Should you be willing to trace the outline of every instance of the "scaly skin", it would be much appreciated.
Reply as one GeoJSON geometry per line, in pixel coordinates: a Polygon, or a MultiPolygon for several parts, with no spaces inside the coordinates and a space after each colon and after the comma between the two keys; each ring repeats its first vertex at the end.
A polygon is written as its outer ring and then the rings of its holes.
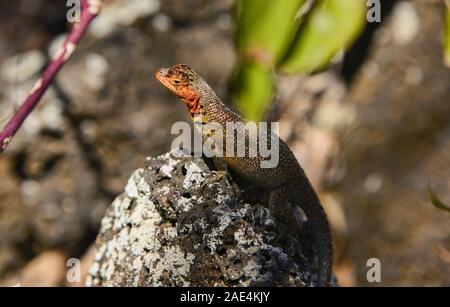
{"type": "MultiPolygon", "coordinates": [[[[279,163],[274,168],[261,168],[261,162],[264,158],[247,155],[243,157],[232,157],[214,158],[214,162],[219,166],[225,165],[250,183],[270,191],[269,208],[283,208],[279,205],[287,202],[299,206],[305,213],[313,228],[319,265],[319,286],[329,286],[331,277],[333,256],[331,230],[325,213],[316,194],[305,173],[288,147],[283,141],[279,138],[279,163]]],[[[242,116],[230,108],[221,101],[203,78],[186,65],[178,64],[170,68],[161,68],[155,74],[156,79],[180,98],[185,103],[192,118],[197,123],[205,124],[214,122],[221,125],[225,131],[227,122],[243,122],[242,116]]],[[[236,141],[232,144],[227,144],[225,136],[226,131],[219,137],[223,138],[224,149],[231,146],[234,153],[236,153],[236,141]]],[[[258,138],[258,133],[248,133],[245,138],[258,138]]],[[[204,138],[215,136],[203,133],[204,138]]],[[[269,137],[273,138],[274,134],[270,133],[269,137]]]]}

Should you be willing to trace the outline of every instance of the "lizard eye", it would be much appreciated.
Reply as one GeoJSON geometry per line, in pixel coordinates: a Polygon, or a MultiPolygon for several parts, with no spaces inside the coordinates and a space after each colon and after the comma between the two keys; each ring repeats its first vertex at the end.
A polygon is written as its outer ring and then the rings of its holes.
{"type": "Polygon", "coordinates": [[[174,85],[178,85],[182,82],[180,80],[176,79],[175,79],[170,82],[174,85]]]}

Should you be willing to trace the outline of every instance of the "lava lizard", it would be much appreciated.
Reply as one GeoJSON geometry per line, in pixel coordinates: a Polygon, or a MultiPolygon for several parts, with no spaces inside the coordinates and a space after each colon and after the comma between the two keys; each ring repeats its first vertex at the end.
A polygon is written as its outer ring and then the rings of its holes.
{"type": "MultiPolygon", "coordinates": [[[[287,145],[279,138],[279,162],[274,168],[261,168],[261,157],[257,156],[230,157],[214,158],[214,164],[225,166],[250,183],[270,192],[269,201],[269,208],[287,201],[300,207],[306,215],[312,226],[318,259],[318,286],[329,286],[332,272],[332,264],[333,252],[331,231],[326,215],[314,190],[304,171],[287,145]]],[[[239,123],[244,121],[239,113],[233,110],[222,102],[203,78],[185,64],[177,64],[170,68],[161,68],[155,74],[155,78],[182,100],[187,107],[194,122],[204,124],[214,122],[225,127],[227,122],[239,123]]],[[[225,146],[236,147],[236,141],[232,144],[226,144],[224,139],[225,146]]],[[[208,134],[206,138],[212,136],[208,134]]]]}

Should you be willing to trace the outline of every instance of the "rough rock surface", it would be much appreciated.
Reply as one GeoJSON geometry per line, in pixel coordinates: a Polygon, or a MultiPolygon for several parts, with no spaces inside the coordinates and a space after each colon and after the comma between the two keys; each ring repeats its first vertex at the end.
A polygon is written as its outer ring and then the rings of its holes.
{"type": "MultiPolygon", "coordinates": [[[[60,72],[56,80],[58,87],[50,88],[14,138],[7,151],[0,156],[0,284],[7,275],[18,273],[30,261],[46,251],[57,249],[63,251],[70,257],[81,257],[95,238],[106,207],[122,190],[132,170],[139,168],[147,155],[155,156],[167,151],[171,143],[170,127],[173,123],[187,118],[186,109],[151,77],[157,68],[180,62],[188,63],[200,71],[221,96],[225,96],[228,79],[233,70],[234,52],[232,41],[230,11],[232,7],[230,0],[196,1],[195,8],[202,2],[201,21],[181,16],[181,12],[190,11],[194,1],[177,1],[177,8],[158,0],[106,0],[102,13],[90,28],[71,59],[60,72]]],[[[42,54],[50,57],[72,26],[66,19],[67,10],[66,1],[51,1],[24,0],[20,1],[0,1],[0,129],[24,99],[38,77],[42,63],[42,54]],[[13,80],[7,76],[12,69],[16,73],[13,80]]]]}
{"type": "Polygon", "coordinates": [[[310,286],[315,276],[311,272],[312,264],[311,237],[307,231],[298,230],[303,224],[300,219],[295,219],[295,227],[286,228],[260,203],[250,203],[230,176],[222,172],[211,171],[202,159],[189,157],[176,157],[177,152],[172,152],[156,158],[148,158],[144,169],[138,169],[130,178],[124,192],[112,203],[103,220],[96,244],[97,251],[87,279],[87,286],[310,286]]]}

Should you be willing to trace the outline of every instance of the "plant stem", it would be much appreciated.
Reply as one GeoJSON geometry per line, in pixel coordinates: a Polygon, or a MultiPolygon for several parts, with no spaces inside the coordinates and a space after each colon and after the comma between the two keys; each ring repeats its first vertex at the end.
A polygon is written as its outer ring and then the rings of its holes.
{"type": "Polygon", "coordinates": [[[12,138],[28,116],[36,106],[45,92],[52,83],[56,75],[73,53],[82,37],[83,37],[90,23],[99,13],[101,6],[101,0],[81,0],[81,7],[80,22],[75,24],[71,32],[65,40],[63,44],[52,59],[43,73],[29,93],[26,99],[19,109],[9,121],[0,133],[0,153],[6,149],[12,138]]]}

